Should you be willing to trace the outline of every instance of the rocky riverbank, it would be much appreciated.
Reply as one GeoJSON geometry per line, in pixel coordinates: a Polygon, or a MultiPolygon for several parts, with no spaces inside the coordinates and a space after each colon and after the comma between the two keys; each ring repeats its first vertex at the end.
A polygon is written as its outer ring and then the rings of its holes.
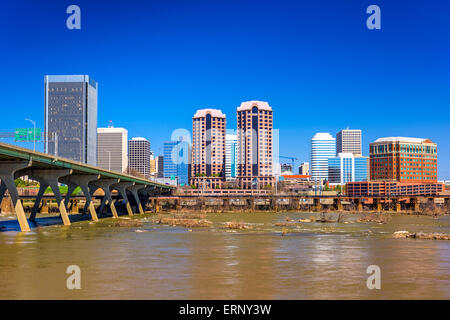
{"type": "Polygon", "coordinates": [[[393,234],[394,238],[410,238],[417,239],[438,240],[450,240],[450,234],[438,233],[422,233],[424,232],[411,233],[407,231],[398,231],[393,234]]]}

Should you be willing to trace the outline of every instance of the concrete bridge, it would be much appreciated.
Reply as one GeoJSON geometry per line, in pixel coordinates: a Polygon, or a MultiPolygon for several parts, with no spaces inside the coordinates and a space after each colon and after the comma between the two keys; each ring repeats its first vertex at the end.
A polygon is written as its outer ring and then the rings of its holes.
{"type": "Polygon", "coordinates": [[[325,196],[307,196],[280,194],[274,195],[254,194],[250,195],[245,193],[239,194],[232,191],[230,194],[224,195],[209,194],[197,195],[177,195],[154,197],[149,198],[150,206],[154,212],[159,212],[165,210],[186,210],[224,212],[229,211],[270,211],[274,212],[281,211],[313,211],[317,212],[332,211],[349,211],[353,212],[372,211],[382,212],[383,211],[391,211],[398,212],[405,211],[421,213],[425,210],[437,211],[438,210],[450,214],[450,195],[406,196],[372,197],[325,196]]]}
{"type": "Polygon", "coordinates": [[[7,144],[0,143],[0,205],[8,189],[21,231],[25,232],[30,231],[29,223],[24,211],[23,205],[15,185],[15,179],[26,176],[39,182],[39,190],[28,220],[34,221],[38,212],[45,191],[49,186],[54,194],[62,221],[64,225],[71,225],[67,209],[72,193],[79,186],[85,198],[85,212],[89,212],[93,221],[98,221],[98,213],[103,212],[104,208],[108,205],[114,217],[119,217],[110,191],[117,190],[120,198],[124,201],[128,215],[134,215],[130,203],[135,204],[135,213],[144,214],[143,207],[148,200],[149,196],[164,195],[169,195],[174,187],[153,182],[153,181],[115,172],[69,160],[7,144]],[[103,190],[104,194],[101,204],[96,210],[92,201],[92,196],[97,189],[103,190]],[[58,183],[62,183],[68,186],[68,191],[66,195],[61,195],[58,183]]]}

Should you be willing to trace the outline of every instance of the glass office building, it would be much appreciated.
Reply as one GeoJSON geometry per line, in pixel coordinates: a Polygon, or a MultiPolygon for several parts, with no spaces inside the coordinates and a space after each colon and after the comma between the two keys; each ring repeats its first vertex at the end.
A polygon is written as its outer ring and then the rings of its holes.
{"type": "Polygon", "coordinates": [[[189,182],[189,159],[190,147],[187,141],[180,140],[178,141],[170,141],[164,143],[164,151],[163,173],[165,178],[176,179],[178,185],[187,185],[189,182]]]}
{"type": "Polygon", "coordinates": [[[89,75],[47,75],[45,78],[45,131],[48,136],[45,143],[45,152],[91,165],[96,165],[97,155],[97,96],[98,84],[89,75]]]}
{"type": "Polygon", "coordinates": [[[328,159],[328,182],[331,184],[338,184],[342,185],[348,182],[356,182],[367,181],[368,175],[368,157],[356,156],[352,153],[339,153],[337,157],[332,157],[328,159]]]}
{"type": "Polygon", "coordinates": [[[336,143],[335,138],[328,133],[316,133],[311,140],[311,169],[311,178],[313,181],[328,180],[328,159],[334,157],[336,152],[336,143]]]}

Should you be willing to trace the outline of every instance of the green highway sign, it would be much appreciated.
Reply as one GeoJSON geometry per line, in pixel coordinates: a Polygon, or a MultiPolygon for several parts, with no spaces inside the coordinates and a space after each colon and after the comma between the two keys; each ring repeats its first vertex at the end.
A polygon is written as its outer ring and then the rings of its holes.
{"type": "Polygon", "coordinates": [[[35,128],[17,128],[14,133],[15,135],[15,141],[18,142],[37,142],[41,141],[41,129],[39,128],[33,129],[35,128]]]}

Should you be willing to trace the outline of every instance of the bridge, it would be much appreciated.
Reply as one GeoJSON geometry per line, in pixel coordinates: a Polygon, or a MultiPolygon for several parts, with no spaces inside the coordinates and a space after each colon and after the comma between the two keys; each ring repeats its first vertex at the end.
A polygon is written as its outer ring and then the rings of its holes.
{"type": "Polygon", "coordinates": [[[322,196],[286,194],[272,194],[247,190],[247,192],[234,192],[239,190],[233,190],[229,193],[217,194],[213,192],[206,193],[175,194],[168,196],[149,197],[149,205],[153,212],[169,211],[224,212],[235,211],[239,212],[246,211],[250,212],[261,211],[276,212],[280,211],[311,212],[325,212],[330,211],[345,212],[362,212],[366,211],[381,212],[400,212],[405,211],[412,214],[428,212],[436,212],[450,214],[450,195],[432,195],[414,196],[402,195],[385,197],[379,196],[365,197],[361,196],[355,197],[326,195],[322,196]]]}
{"type": "Polygon", "coordinates": [[[67,208],[73,192],[79,186],[86,201],[84,211],[89,212],[93,221],[98,221],[98,213],[102,213],[107,205],[110,209],[114,218],[118,216],[112,195],[112,191],[117,190],[120,199],[124,202],[128,215],[133,216],[133,211],[130,203],[134,205],[136,213],[144,214],[143,206],[148,200],[149,196],[164,195],[169,195],[175,187],[158,183],[153,181],[116,172],[43,153],[33,151],[4,143],[0,143],[0,205],[7,190],[11,198],[14,209],[21,231],[25,232],[30,231],[29,221],[34,221],[39,210],[40,203],[48,186],[53,191],[61,218],[64,225],[70,225],[70,221],[67,208]],[[15,184],[15,180],[25,176],[39,182],[39,190],[28,220],[15,184]],[[104,194],[100,206],[96,209],[92,201],[93,193],[99,189],[103,190],[104,194]],[[64,195],[60,194],[59,182],[68,186],[68,192],[64,195]]]}

